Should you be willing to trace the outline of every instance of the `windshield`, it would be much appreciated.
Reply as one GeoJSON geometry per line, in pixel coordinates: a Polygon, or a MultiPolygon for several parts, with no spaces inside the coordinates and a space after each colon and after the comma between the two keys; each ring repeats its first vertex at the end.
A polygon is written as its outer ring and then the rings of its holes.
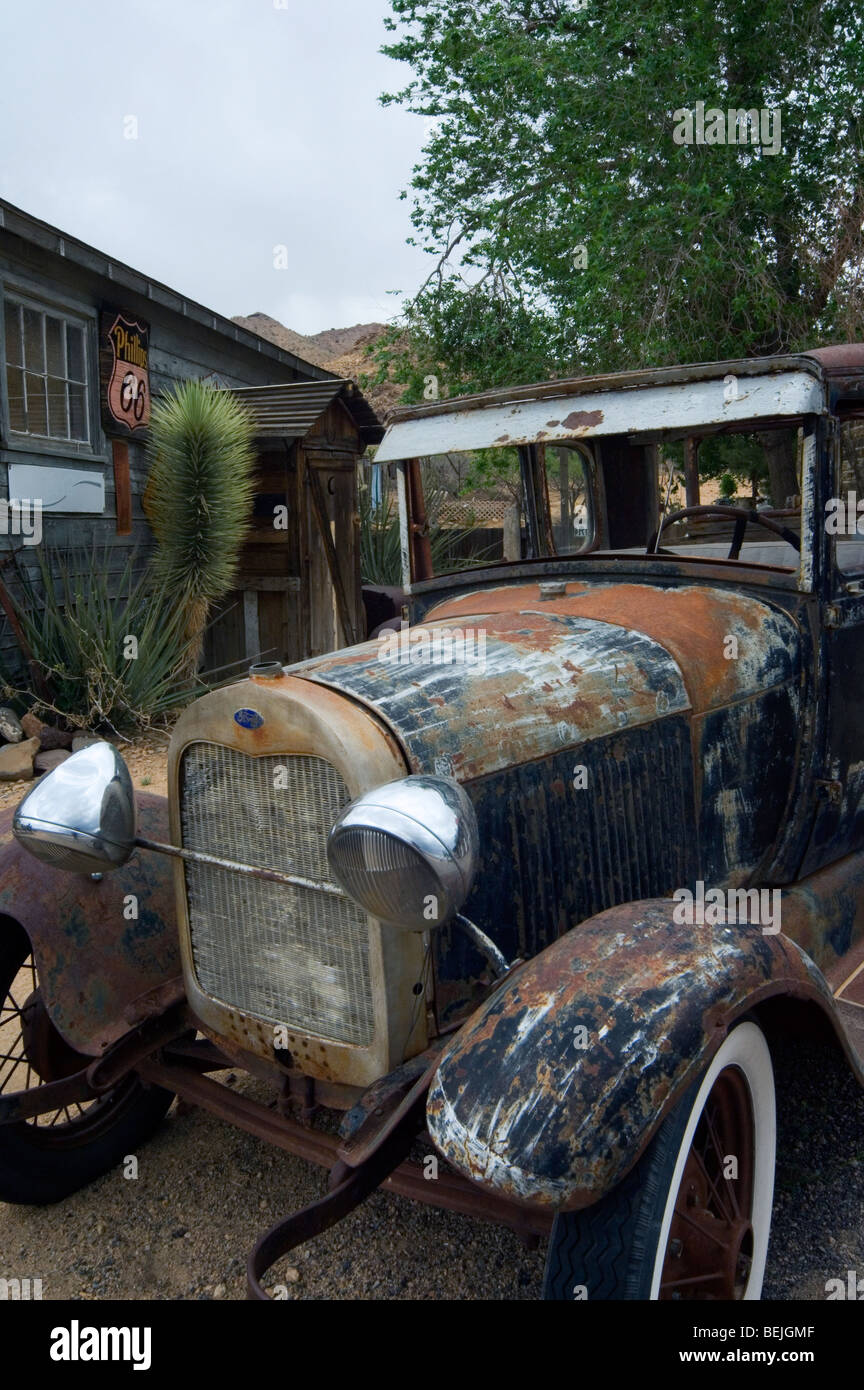
{"type": "MultiPolygon", "coordinates": [[[[420,460],[419,472],[433,574],[520,560],[540,553],[529,525],[524,464],[516,447],[440,454],[420,460]]],[[[547,451],[543,484],[547,539],[546,553],[577,554],[590,548],[596,538],[588,456],[576,446],[564,445],[547,451]]],[[[371,465],[366,466],[360,488],[360,518],[362,539],[362,577],[366,584],[400,584],[400,547],[398,497],[395,465],[371,465]]]]}
{"type": "Polygon", "coordinates": [[[660,521],[657,550],[707,558],[728,559],[789,569],[797,567],[801,530],[801,481],[804,433],[798,426],[717,434],[701,439],[689,439],[659,447],[660,521]]]}
{"type": "Polygon", "coordinates": [[[575,446],[548,446],[545,452],[545,478],[549,501],[550,521],[555,554],[577,554],[590,548],[595,536],[593,512],[588,475],[590,456],[575,446]]]}
{"type": "MultiPolygon", "coordinates": [[[[426,513],[421,529],[428,543],[433,575],[543,556],[645,552],[736,561],[790,570],[798,567],[803,430],[787,422],[781,427],[755,426],[674,440],[622,435],[593,440],[455,451],[420,459],[416,474],[419,493],[413,505],[415,515],[426,513]]],[[[398,584],[400,548],[395,464],[369,467],[361,493],[365,582],[398,584]]]]}

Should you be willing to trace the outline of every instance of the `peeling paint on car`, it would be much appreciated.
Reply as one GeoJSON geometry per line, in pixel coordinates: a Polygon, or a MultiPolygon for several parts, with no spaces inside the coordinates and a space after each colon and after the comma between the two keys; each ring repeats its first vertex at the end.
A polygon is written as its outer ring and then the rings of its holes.
{"type": "Polygon", "coordinates": [[[706,1064],[734,1016],[777,994],[830,1006],[831,992],[823,976],[795,942],[744,924],[677,926],[668,899],[616,906],[573,929],[523,967],[474,1014],[446,1049],[429,1092],[428,1115],[429,1134],[444,1157],[467,1175],[516,1200],[566,1208],[591,1204],[626,1174],[670,1108],[706,1064]],[[584,1047],[577,1028],[588,1030],[584,1047]]]}

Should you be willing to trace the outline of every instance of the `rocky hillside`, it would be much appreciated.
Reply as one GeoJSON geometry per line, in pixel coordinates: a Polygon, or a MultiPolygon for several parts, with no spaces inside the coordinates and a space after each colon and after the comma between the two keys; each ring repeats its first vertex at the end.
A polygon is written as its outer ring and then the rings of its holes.
{"type": "MultiPolygon", "coordinates": [[[[357,380],[373,371],[373,365],[366,350],[385,331],[382,323],[359,324],[345,328],[331,328],[314,335],[298,334],[267,314],[257,312],[248,316],[235,316],[232,321],[306,361],[316,364],[337,375],[357,380]]],[[[383,387],[365,387],[365,393],[375,409],[382,417],[399,402],[399,388],[386,383],[383,387]]]]}
{"type": "Polygon", "coordinates": [[[384,329],[384,325],[379,323],[360,324],[347,328],[331,328],[314,335],[298,334],[267,314],[257,312],[248,316],[235,316],[233,322],[262,337],[305,360],[330,369],[331,362],[353,353],[359,344],[377,338],[384,329]]]}

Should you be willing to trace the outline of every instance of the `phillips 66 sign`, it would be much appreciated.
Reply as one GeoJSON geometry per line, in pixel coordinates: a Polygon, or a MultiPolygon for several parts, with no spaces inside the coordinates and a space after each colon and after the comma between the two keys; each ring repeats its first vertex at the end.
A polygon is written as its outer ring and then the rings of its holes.
{"type": "Polygon", "coordinates": [[[103,421],[108,434],[132,434],[147,429],[150,417],[149,351],[149,325],[123,311],[108,309],[102,311],[100,325],[100,368],[103,421]]]}

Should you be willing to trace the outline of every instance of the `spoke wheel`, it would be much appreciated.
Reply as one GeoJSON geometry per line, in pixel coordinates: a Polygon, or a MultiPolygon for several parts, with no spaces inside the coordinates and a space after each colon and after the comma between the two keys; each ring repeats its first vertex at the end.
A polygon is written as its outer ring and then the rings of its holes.
{"type": "Polygon", "coordinates": [[[735,1301],[760,1298],[770,1232],[776,1132],[773,1073],[768,1046],[758,1025],[746,1019],[731,1030],[703,1075],[666,1119],[633,1169],[593,1207],[557,1216],[550,1240],[544,1289],[546,1299],[735,1301]]]}
{"type": "Polygon", "coordinates": [[[706,1102],[694,1136],[675,1203],[659,1289],[660,1299],[700,1298],[742,1299],[748,1283],[753,1260],[753,1114],[749,1090],[743,1073],[736,1067],[728,1067],[718,1076],[706,1102]]]}
{"type": "MultiPolygon", "coordinates": [[[[22,962],[0,1003],[0,1094],[31,1089],[72,1074],[86,1066],[93,1059],[74,1050],[57,1031],[45,1010],[38,984],[35,962],[31,951],[22,962]]],[[[88,1101],[76,1102],[22,1122],[35,1132],[32,1141],[42,1146],[62,1146],[78,1143],[91,1138],[116,1118],[118,1107],[135,1091],[135,1078],[131,1077],[107,1096],[88,1101]]],[[[6,983],[0,979],[0,994],[6,983]]]]}
{"type": "MultiPolygon", "coordinates": [[[[125,1160],[159,1126],[173,1099],[171,1091],[143,1084],[135,1074],[125,1077],[108,1095],[67,1105],[26,1120],[0,1126],[0,1202],[43,1204],[61,1200],[125,1160]]],[[[54,1026],[42,999],[38,974],[28,938],[19,925],[7,918],[0,920],[0,1094],[34,1089],[79,1071],[92,1060],[69,1045],[54,1026]]]]}

